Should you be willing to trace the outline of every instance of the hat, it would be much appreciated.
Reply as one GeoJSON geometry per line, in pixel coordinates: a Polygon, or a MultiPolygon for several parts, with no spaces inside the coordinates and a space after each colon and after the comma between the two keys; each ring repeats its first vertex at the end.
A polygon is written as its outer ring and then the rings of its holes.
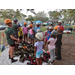
{"type": "Polygon", "coordinates": [[[42,39],[43,41],[43,34],[42,33],[38,33],[35,35],[37,39],[41,41],[42,39]]]}
{"type": "Polygon", "coordinates": [[[42,30],[38,29],[37,28],[37,32],[40,32],[42,30]]]}

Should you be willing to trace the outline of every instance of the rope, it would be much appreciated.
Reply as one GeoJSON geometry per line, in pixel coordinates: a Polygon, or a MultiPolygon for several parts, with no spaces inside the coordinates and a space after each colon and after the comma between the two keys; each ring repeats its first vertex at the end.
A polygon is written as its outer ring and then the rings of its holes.
{"type": "Polygon", "coordinates": [[[1,54],[2,48],[3,43],[4,31],[2,32],[1,41],[1,47],[0,56],[1,58],[1,54]]]}

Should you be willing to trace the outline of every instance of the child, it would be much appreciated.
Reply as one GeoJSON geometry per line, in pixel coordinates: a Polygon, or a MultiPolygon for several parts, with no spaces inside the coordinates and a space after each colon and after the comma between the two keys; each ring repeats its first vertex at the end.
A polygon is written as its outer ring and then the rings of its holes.
{"type": "Polygon", "coordinates": [[[27,33],[28,35],[28,27],[26,27],[27,23],[25,21],[23,29],[24,39],[25,42],[25,38],[28,42],[27,33]]]}
{"type": "Polygon", "coordinates": [[[61,50],[62,40],[61,42],[62,38],[62,33],[64,29],[64,27],[63,26],[59,26],[57,30],[58,32],[58,34],[56,44],[57,53],[57,57],[56,60],[61,60],[62,59],[61,56],[61,50]]]}
{"type": "Polygon", "coordinates": [[[52,27],[49,27],[49,31],[47,31],[48,35],[47,36],[47,40],[49,40],[51,36],[51,31],[52,33],[53,29],[52,27]]]}
{"type": "Polygon", "coordinates": [[[55,26],[54,29],[56,32],[59,26],[55,26]]]}
{"type": "Polygon", "coordinates": [[[22,42],[23,36],[23,32],[20,24],[18,24],[19,30],[18,31],[18,35],[21,42],[22,42]]]}
{"type": "Polygon", "coordinates": [[[32,29],[33,25],[31,24],[29,26],[30,27],[30,30],[29,30],[29,36],[30,36],[31,44],[34,44],[34,42],[33,42],[33,29],[32,29]],[[33,43],[32,42],[33,42],[33,43]]]}
{"type": "Polygon", "coordinates": [[[47,42],[47,37],[49,29],[49,27],[47,27],[47,30],[45,32],[45,46],[47,42]]]}
{"type": "Polygon", "coordinates": [[[52,31],[51,33],[51,37],[48,41],[48,47],[50,55],[51,61],[50,65],[51,64],[54,64],[55,56],[55,43],[57,39],[56,36],[57,35],[56,31],[52,31]]]}
{"type": "Polygon", "coordinates": [[[42,65],[42,58],[41,57],[43,54],[44,42],[40,40],[43,40],[43,34],[41,33],[37,33],[35,36],[37,40],[37,41],[34,46],[35,46],[34,53],[34,54],[36,57],[37,66],[38,65],[42,65]]]}
{"type": "Polygon", "coordinates": [[[18,41],[19,42],[21,41],[19,40],[14,37],[13,36],[13,31],[11,27],[12,27],[12,21],[10,19],[6,19],[5,22],[5,23],[7,26],[6,30],[5,28],[6,39],[7,37],[7,42],[9,45],[9,59],[11,59],[11,63],[18,61],[14,59],[13,58],[13,54],[15,46],[15,41],[14,40],[18,41]]]}
{"type": "Polygon", "coordinates": [[[39,29],[37,29],[37,33],[42,33],[43,35],[43,40],[41,41],[45,42],[44,41],[45,34],[39,29]]]}

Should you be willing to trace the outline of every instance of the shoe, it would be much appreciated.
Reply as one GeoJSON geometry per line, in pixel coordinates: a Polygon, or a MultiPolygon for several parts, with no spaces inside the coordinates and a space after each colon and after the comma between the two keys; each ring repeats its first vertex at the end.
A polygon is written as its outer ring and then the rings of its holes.
{"type": "Polygon", "coordinates": [[[9,54],[9,59],[11,59],[10,55],[9,54]]]}
{"type": "Polygon", "coordinates": [[[54,65],[54,63],[50,63],[50,65],[54,65]]]}
{"type": "Polygon", "coordinates": [[[11,59],[11,63],[13,63],[17,61],[18,60],[14,60],[12,57],[11,59]]]}

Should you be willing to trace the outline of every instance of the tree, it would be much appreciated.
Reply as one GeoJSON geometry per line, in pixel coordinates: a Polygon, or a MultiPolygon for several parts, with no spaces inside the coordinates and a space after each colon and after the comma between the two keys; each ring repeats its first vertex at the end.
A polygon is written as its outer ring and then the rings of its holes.
{"type": "Polygon", "coordinates": [[[49,21],[48,20],[48,16],[47,18],[46,12],[45,14],[43,10],[42,12],[38,12],[36,15],[35,17],[34,15],[34,21],[39,20],[43,22],[49,21]]]}
{"type": "Polygon", "coordinates": [[[61,19],[62,17],[61,12],[56,10],[52,11],[50,11],[48,12],[50,20],[51,19],[61,19]]]}
{"type": "Polygon", "coordinates": [[[28,18],[24,19],[27,21],[34,21],[34,17],[33,19],[32,15],[28,15],[28,18]]]}

